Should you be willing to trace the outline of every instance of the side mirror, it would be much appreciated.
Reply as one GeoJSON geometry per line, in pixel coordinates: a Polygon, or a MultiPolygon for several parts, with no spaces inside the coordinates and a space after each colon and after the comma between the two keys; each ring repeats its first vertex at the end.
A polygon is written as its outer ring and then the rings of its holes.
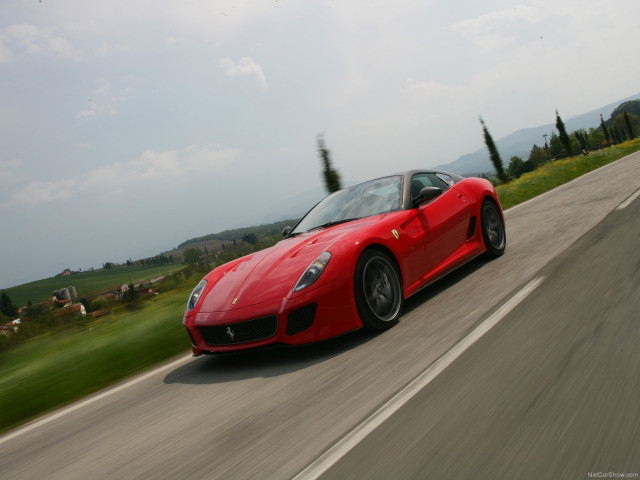
{"type": "Polygon", "coordinates": [[[432,200],[442,194],[442,189],[432,186],[422,187],[418,196],[412,199],[412,204],[415,208],[428,201],[432,200]]]}
{"type": "Polygon", "coordinates": [[[290,226],[285,226],[282,231],[282,233],[283,237],[287,237],[292,230],[292,227],[290,226]]]}

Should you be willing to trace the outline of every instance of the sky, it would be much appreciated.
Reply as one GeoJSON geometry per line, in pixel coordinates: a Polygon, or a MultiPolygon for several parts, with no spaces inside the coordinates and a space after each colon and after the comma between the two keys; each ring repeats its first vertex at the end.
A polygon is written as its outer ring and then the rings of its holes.
{"type": "Polygon", "coordinates": [[[480,114],[495,140],[520,129],[554,122],[556,107],[564,119],[639,93],[640,2],[636,0],[589,1],[351,0],[135,0],[0,0],[0,289],[56,275],[66,268],[77,270],[151,256],[173,248],[187,239],[223,230],[284,220],[296,202],[304,193],[324,189],[316,137],[322,133],[334,165],[345,181],[354,182],[413,168],[424,168],[450,162],[483,146],[480,114]]]}

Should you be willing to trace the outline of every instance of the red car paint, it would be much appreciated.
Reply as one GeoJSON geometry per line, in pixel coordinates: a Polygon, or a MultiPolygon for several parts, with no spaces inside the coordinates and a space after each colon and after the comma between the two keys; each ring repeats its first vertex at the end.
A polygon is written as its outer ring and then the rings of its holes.
{"type": "MultiPolygon", "coordinates": [[[[185,313],[183,323],[189,332],[194,354],[229,351],[253,348],[275,343],[298,345],[330,338],[362,327],[354,295],[354,274],[358,259],[365,249],[374,248],[382,250],[392,258],[400,272],[403,297],[407,298],[435,280],[482,253],[486,250],[481,225],[481,208],[483,200],[488,199],[497,205],[504,226],[504,217],[494,188],[486,179],[453,177],[455,183],[433,200],[418,207],[412,207],[404,198],[403,209],[313,230],[282,240],[274,246],[220,266],[206,276],[207,285],[194,309],[185,313]],[[233,333],[242,322],[277,315],[277,331],[266,338],[239,343],[233,343],[233,333]],[[310,264],[324,251],[330,252],[331,258],[319,278],[310,286],[298,292],[293,291],[295,285],[310,264]],[[317,305],[312,323],[301,331],[288,336],[287,325],[290,313],[313,303],[317,305]],[[208,344],[203,337],[201,327],[228,327],[229,344],[208,344]]],[[[414,175],[425,171],[413,171],[402,174],[405,185],[414,175]]]]}

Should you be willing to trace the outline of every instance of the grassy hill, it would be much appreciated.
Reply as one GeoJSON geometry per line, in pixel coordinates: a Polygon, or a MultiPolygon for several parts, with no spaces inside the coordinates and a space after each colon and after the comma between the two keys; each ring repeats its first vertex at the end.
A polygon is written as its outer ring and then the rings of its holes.
{"type": "Polygon", "coordinates": [[[285,220],[278,222],[257,226],[247,227],[225,231],[213,234],[209,234],[201,237],[190,239],[180,244],[178,248],[193,246],[196,244],[215,240],[221,243],[227,242],[240,241],[243,236],[252,234],[258,237],[263,236],[272,236],[281,233],[284,226],[294,226],[298,220],[285,220]]]}
{"type": "MultiPolygon", "coordinates": [[[[179,264],[156,266],[135,265],[131,266],[119,266],[108,269],[74,273],[68,276],[58,276],[40,280],[9,288],[3,290],[18,307],[26,305],[29,301],[36,303],[40,302],[51,296],[52,291],[71,286],[75,287],[79,298],[87,296],[94,292],[125,283],[136,282],[151,279],[166,273],[171,273],[184,268],[185,264],[179,264]]],[[[280,234],[283,228],[288,225],[294,226],[297,220],[288,220],[271,224],[234,229],[187,240],[171,251],[163,252],[165,256],[173,255],[180,262],[184,251],[188,248],[196,248],[211,253],[223,250],[223,245],[232,246],[235,239],[238,244],[242,243],[243,236],[252,234],[258,237],[272,237],[280,234]]]]}
{"type": "Polygon", "coordinates": [[[68,276],[53,277],[9,288],[4,290],[16,306],[24,306],[30,301],[34,303],[40,302],[51,296],[51,291],[71,286],[75,287],[79,298],[90,295],[92,293],[117,285],[151,279],[163,274],[174,272],[184,267],[181,263],[172,265],[150,266],[137,265],[129,267],[124,266],[85,272],[74,273],[68,276]]]}

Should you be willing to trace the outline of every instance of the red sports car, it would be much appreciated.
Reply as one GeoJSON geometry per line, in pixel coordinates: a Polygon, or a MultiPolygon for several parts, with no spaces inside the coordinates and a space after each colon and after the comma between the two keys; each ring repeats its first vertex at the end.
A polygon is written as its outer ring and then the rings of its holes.
{"type": "Polygon", "coordinates": [[[506,244],[504,217],[499,200],[491,183],[481,178],[465,178],[443,172],[414,170],[405,173],[379,178],[346,188],[326,197],[314,207],[292,228],[284,228],[284,239],[272,247],[238,259],[215,268],[196,287],[189,298],[183,321],[189,335],[195,355],[252,348],[278,343],[296,345],[317,341],[358,329],[383,330],[396,324],[401,314],[404,300],[435,280],[484,252],[493,257],[503,254],[506,244]]]}

